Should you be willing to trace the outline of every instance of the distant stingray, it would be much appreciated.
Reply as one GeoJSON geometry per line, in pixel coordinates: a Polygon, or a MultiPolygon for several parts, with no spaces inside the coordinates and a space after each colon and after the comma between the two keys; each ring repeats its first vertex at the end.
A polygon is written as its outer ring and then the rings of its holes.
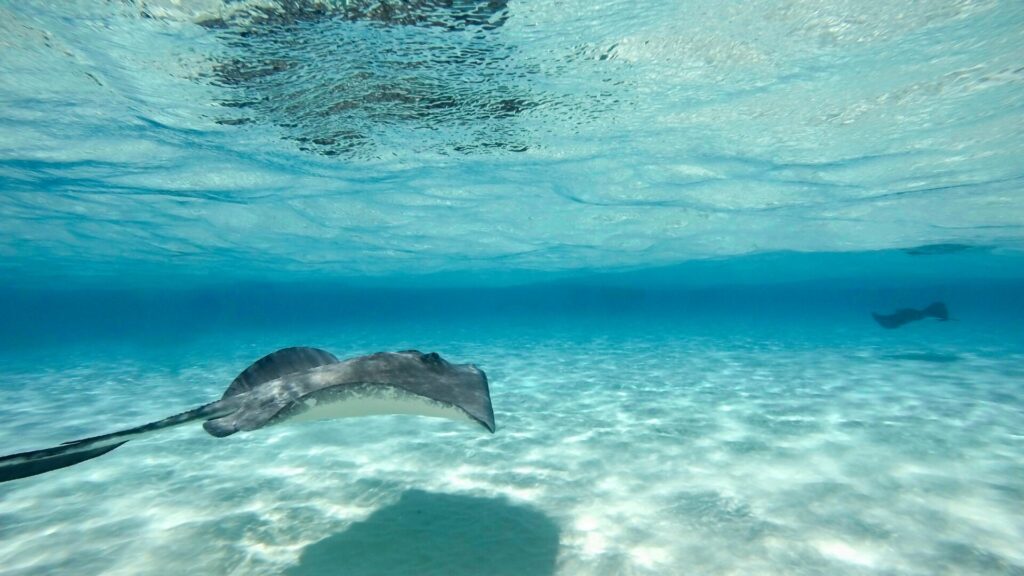
{"type": "Polygon", "coordinates": [[[948,321],[949,317],[947,308],[945,304],[941,302],[935,302],[921,310],[908,308],[898,310],[891,314],[884,314],[872,313],[873,318],[883,327],[889,329],[897,328],[905,324],[930,317],[935,318],[941,321],[948,321]]]}
{"type": "Polygon", "coordinates": [[[439,417],[479,424],[493,433],[495,426],[486,374],[471,364],[450,364],[435,353],[424,354],[414,350],[392,353],[383,352],[341,361],[331,354],[318,348],[285,348],[261,358],[236,377],[220,400],[143,426],[65,443],[56,447],[0,457],[0,482],[31,476],[73,465],[110,452],[128,441],[163,429],[198,420],[204,420],[203,427],[212,436],[221,437],[287,421],[305,421],[382,414],[407,414],[439,417]]]}

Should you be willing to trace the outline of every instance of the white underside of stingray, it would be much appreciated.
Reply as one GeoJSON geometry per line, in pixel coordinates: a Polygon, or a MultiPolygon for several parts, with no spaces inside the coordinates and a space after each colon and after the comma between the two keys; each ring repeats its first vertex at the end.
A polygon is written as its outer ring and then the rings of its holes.
{"type": "Polygon", "coordinates": [[[412,394],[397,388],[381,387],[363,394],[352,394],[340,401],[318,401],[315,397],[301,400],[306,409],[288,418],[288,422],[307,422],[359,417],[389,415],[409,415],[442,418],[458,422],[471,424],[476,422],[466,412],[458,408],[412,394]]]}

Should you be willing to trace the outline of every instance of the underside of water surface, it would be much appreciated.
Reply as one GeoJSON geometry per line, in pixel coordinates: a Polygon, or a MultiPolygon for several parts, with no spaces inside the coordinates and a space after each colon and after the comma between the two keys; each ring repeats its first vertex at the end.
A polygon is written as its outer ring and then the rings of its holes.
{"type": "Polygon", "coordinates": [[[463,575],[1024,575],[1024,86],[1024,4],[1008,0],[657,2],[514,0],[70,0],[0,4],[0,456],[149,423],[216,400],[245,366],[280,347],[317,346],[342,358],[411,348],[479,366],[489,377],[497,433],[423,416],[382,416],[281,425],[214,439],[197,422],[125,444],[104,456],[46,474],[0,483],[0,574],[463,575]]]}

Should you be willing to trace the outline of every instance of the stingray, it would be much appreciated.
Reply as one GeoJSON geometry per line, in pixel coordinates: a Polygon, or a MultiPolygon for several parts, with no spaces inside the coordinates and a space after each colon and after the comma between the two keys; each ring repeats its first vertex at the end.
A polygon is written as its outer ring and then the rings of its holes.
{"type": "Polygon", "coordinates": [[[439,417],[480,425],[492,433],[496,430],[486,374],[471,364],[451,364],[436,353],[424,354],[418,351],[383,352],[341,361],[332,354],[315,348],[294,347],[279,350],[259,359],[235,378],[219,400],[161,420],[133,428],[65,443],[55,447],[0,457],[0,482],[23,478],[66,467],[106,454],[127,442],[175,426],[202,420],[205,431],[216,437],[225,437],[240,431],[251,431],[275,424],[371,415],[406,414],[439,417]]]}
{"type": "Polygon", "coordinates": [[[891,314],[885,314],[871,313],[878,324],[887,329],[895,329],[908,323],[924,319],[929,317],[937,319],[941,321],[949,321],[949,315],[946,305],[941,302],[936,302],[922,309],[917,309],[907,308],[898,310],[891,314]]]}

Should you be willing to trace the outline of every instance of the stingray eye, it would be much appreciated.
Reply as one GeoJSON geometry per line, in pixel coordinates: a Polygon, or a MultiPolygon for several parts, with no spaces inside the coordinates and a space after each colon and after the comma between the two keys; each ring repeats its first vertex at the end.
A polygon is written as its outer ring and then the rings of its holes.
{"type": "Polygon", "coordinates": [[[443,359],[435,352],[432,352],[427,354],[422,355],[420,359],[423,363],[430,365],[439,365],[443,363],[443,359]]]}

